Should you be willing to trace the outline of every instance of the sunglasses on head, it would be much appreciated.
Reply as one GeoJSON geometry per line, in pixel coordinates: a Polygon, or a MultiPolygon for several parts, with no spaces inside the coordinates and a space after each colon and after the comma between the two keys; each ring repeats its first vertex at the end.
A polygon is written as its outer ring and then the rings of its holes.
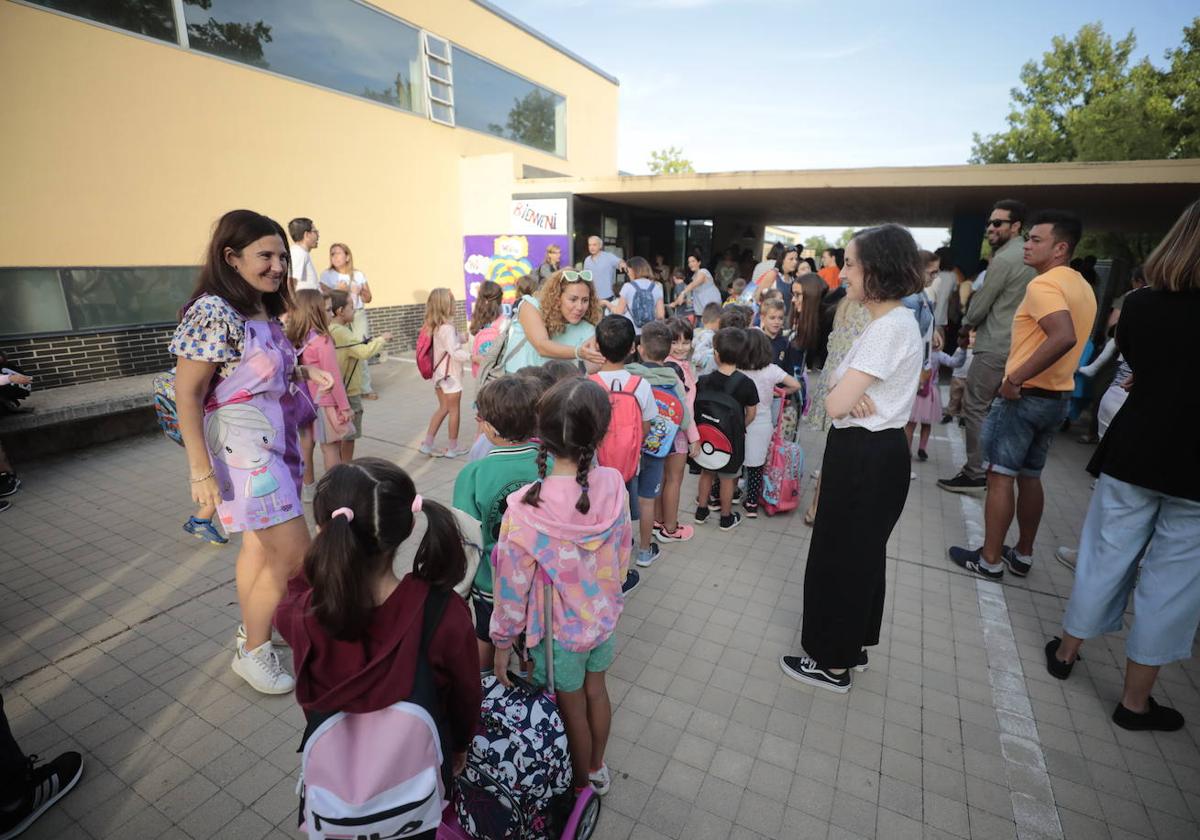
{"type": "Polygon", "coordinates": [[[572,270],[563,270],[563,277],[564,281],[570,283],[581,281],[590,283],[592,280],[592,272],[589,270],[578,271],[572,270]]]}
{"type": "Polygon", "coordinates": [[[1009,225],[1013,224],[1013,220],[991,219],[987,223],[989,227],[994,228],[998,228],[1005,224],[1009,225]]]}

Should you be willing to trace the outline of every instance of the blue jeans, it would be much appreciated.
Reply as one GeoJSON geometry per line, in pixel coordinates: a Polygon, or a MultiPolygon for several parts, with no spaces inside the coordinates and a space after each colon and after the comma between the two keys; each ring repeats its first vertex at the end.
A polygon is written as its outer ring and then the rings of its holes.
{"type": "Polygon", "coordinates": [[[1142,665],[1155,666],[1189,658],[1200,619],[1200,563],[1196,554],[1200,541],[1200,502],[1169,496],[1101,474],[1094,491],[1082,532],[1073,588],[1062,626],[1068,634],[1085,639],[1121,629],[1126,606],[1132,591],[1135,615],[1125,644],[1128,658],[1142,665]],[[1139,555],[1143,561],[1138,575],[1139,555]]]}
{"type": "Polygon", "coordinates": [[[640,519],[638,504],[638,499],[657,499],[661,493],[662,483],[665,467],[666,458],[657,458],[643,453],[640,458],[639,471],[626,485],[629,496],[631,520],[636,521],[640,519]]]}
{"type": "Polygon", "coordinates": [[[1066,416],[1069,400],[1027,395],[1023,395],[1019,400],[1008,400],[998,396],[993,401],[982,428],[982,441],[983,459],[990,470],[1001,475],[1038,477],[1044,468],[1051,442],[1066,416]]]}

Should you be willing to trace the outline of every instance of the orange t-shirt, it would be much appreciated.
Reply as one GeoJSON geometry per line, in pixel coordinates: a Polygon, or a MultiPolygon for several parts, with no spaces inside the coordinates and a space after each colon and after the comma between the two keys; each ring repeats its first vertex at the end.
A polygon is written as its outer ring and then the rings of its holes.
{"type": "Polygon", "coordinates": [[[1045,370],[1024,382],[1023,386],[1040,388],[1053,391],[1073,391],[1075,372],[1094,323],[1097,309],[1095,294],[1081,274],[1065,266],[1058,266],[1034,278],[1027,286],[1024,298],[1016,310],[1013,321],[1010,353],[1005,368],[1006,375],[1010,375],[1030,358],[1047,337],[1038,322],[1047,315],[1064,310],[1069,312],[1077,339],[1075,346],[1045,370]]]}
{"type": "Polygon", "coordinates": [[[831,290],[836,290],[840,284],[840,269],[835,266],[829,266],[820,269],[817,273],[831,290]]]}

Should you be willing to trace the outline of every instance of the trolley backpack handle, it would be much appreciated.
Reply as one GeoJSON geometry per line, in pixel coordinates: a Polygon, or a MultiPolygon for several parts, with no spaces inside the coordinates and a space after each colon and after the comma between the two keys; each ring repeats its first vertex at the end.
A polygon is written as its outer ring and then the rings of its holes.
{"type": "Polygon", "coordinates": [[[553,655],[552,615],[553,609],[553,584],[551,578],[539,564],[537,574],[537,580],[543,587],[544,602],[543,613],[543,639],[545,643],[547,682],[547,691],[552,698],[555,694],[555,685],[553,655]]]}

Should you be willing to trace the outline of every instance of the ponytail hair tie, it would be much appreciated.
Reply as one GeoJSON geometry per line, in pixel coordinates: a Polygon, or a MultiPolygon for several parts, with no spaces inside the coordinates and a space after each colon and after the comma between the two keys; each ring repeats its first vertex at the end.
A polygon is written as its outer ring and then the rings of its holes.
{"type": "Polygon", "coordinates": [[[341,516],[346,519],[348,523],[353,521],[354,517],[353,511],[347,507],[341,507],[333,511],[331,515],[331,519],[341,516]]]}
{"type": "Polygon", "coordinates": [[[413,514],[421,512],[423,505],[423,499],[420,494],[416,494],[413,500],[411,508],[413,514]]]}

